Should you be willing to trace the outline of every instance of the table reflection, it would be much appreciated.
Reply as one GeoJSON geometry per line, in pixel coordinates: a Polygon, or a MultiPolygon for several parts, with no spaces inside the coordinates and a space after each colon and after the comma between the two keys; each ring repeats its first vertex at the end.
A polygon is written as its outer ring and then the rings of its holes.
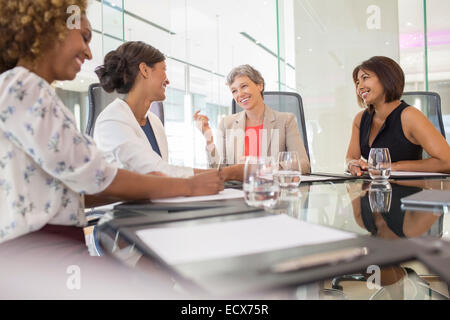
{"type": "MultiPolygon", "coordinates": [[[[419,211],[402,211],[400,199],[425,189],[450,190],[450,179],[440,179],[438,180],[420,180],[392,181],[382,184],[373,182],[369,180],[358,180],[336,183],[317,183],[301,184],[298,189],[282,190],[277,205],[266,212],[268,214],[286,214],[300,220],[355,233],[389,239],[395,239],[424,236],[442,237],[448,231],[444,219],[444,215],[431,212],[419,211]]],[[[432,290],[428,282],[412,266],[403,264],[380,268],[379,286],[372,293],[372,299],[407,299],[446,298],[446,294],[441,294],[432,290]]],[[[160,273],[165,279],[174,279],[171,272],[166,272],[161,266],[142,254],[134,245],[130,243],[119,234],[111,230],[110,234],[103,232],[101,242],[108,252],[135,269],[160,273]]],[[[321,286],[320,298],[328,295],[346,297],[349,291],[343,290],[342,281],[359,281],[363,285],[372,274],[362,270],[360,274],[355,274],[338,277],[322,283],[331,283],[331,289],[323,289],[327,286],[321,286]]],[[[223,221],[244,218],[231,215],[224,217],[216,217],[213,221],[223,221]]],[[[270,296],[270,293],[261,293],[261,297],[270,296]]],[[[196,223],[192,220],[183,224],[196,223]]],[[[122,218],[125,213],[119,213],[122,218]]],[[[113,213],[113,219],[118,219],[113,213]]],[[[173,281],[178,284],[178,279],[173,281]]],[[[316,284],[313,288],[318,289],[316,284]]]]}
{"type": "Polygon", "coordinates": [[[355,198],[352,202],[354,218],[357,224],[365,229],[375,236],[391,239],[402,237],[415,237],[425,235],[429,235],[438,237],[442,237],[442,225],[443,215],[422,211],[403,211],[401,208],[401,198],[414,194],[421,191],[422,187],[409,183],[406,185],[394,183],[381,184],[370,182],[360,184],[361,190],[359,198],[355,198]]]}
{"type": "MultiPolygon", "coordinates": [[[[347,184],[348,195],[352,198],[352,206],[354,218],[357,224],[368,231],[373,235],[381,238],[392,239],[407,237],[416,237],[425,235],[441,237],[443,232],[443,215],[423,212],[402,211],[401,206],[401,199],[405,197],[421,191],[425,185],[423,181],[400,183],[384,183],[364,181],[358,184],[347,184]]],[[[370,299],[420,299],[432,298],[444,299],[448,297],[436,291],[432,290],[429,283],[417,274],[413,268],[402,266],[380,267],[379,287],[370,299]]],[[[337,277],[332,280],[332,289],[327,291],[344,295],[343,288],[340,282],[347,281],[357,281],[366,282],[372,274],[365,272],[361,273],[337,277]]]]}
{"type": "Polygon", "coordinates": [[[392,191],[392,185],[388,182],[384,183],[372,182],[370,185],[368,194],[370,206],[372,212],[384,213],[389,212],[391,207],[392,191]]]}

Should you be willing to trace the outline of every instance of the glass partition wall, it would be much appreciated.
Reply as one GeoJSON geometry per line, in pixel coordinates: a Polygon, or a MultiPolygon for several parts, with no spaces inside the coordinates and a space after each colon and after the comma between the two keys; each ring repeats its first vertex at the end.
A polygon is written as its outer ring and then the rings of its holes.
{"type": "Polygon", "coordinates": [[[399,62],[406,74],[406,91],[435,91],[441,95],[443,118],[448,140],[450,136],[450,25],[445,13],[450,10],[450,2],[446,0],[250,0],[243,1],[194,0],[90,0],[88,15],[94,32],[91,44],[93,59],[85,63],[74,81],[54,83],[56,90],[65,103],[75,113],[80,130],[84,130],[86,116],[87,92],[89,84],[99,82],[93,70],[102,63],[104,55],[127,40],[141,40],[161,50],[167,57],[167,65],[170,84],[166,91],[165,110],[165,127],[168,138],[170,162],[179,165],[206,167],[205,140],[193,126],[192,115],[197,109],[208,116],[212,129],[216,129],[221,117],[231,113],[231,94],[225,83],[226,74],[235,66],[249,63],[262,73],[268,91],[290,91],[299,93],[303,99],[312,167],[313,171],[342,172],[347,145],[350,137],[352,120],[358,110],[352,76],[353,68],[364,60],[376,55],[386,55],[399,62]]]}

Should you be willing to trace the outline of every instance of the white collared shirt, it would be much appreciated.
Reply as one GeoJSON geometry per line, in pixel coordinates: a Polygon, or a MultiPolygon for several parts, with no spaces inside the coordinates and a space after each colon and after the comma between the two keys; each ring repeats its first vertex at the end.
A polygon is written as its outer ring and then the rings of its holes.
{"type": "Polygon", "coordinates": [[[2,242],[39,229],[46,224],[76,225],[81,226],[86,224],[83,195],[98,193],[106,189],[113,180],[117,172],[117,167],[106,162],[90,137],[84,135],[78,131],[73,116],[57,96],[54,90],[45,80],[23,67],[16,67],[0,75],[0,242],[2,242]]]}
{"type": "Polygon", "coordinates": [[[188,177],[193,175],[194,173],[192,168],[171,165],[167,162],[167,140],[162,123],[157,116],[150,112],[147,113],[148,120],[152,126],[162,157],[153,150],[144,132],[137,121],[133,113],[128,105],[124,100],[117,98],[104,109],[99,115],[96,120],[94,131],[94,139],[98,146],[104,153],[108,162],[115,163],[121,168],[144,174],[154,171],[161,172],[169,176],[176,177],[188,177]]]}

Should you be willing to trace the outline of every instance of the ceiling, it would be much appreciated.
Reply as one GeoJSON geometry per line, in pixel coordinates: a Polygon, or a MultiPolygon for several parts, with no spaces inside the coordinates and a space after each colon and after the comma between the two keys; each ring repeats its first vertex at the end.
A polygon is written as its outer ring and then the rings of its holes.
{"type": "MultiPolygon", "coordinates": [[[[276,0],[229,0],[225,1],[199,0],[125,0],[125,10],[174,33],[173,35],[159,29],[151,27],[135,19],[125,19],[125,39],[140,39],[153,44],[169,56],[185,61],[219,74],[226,74],[232,66],[242,63],[247,60],[257,64],[267,78],[276,78],[276,59],[241,35],[244,31],[269,50],[277,53],[276,0]]],[[[424,25],[422,0],[398,0],[399,10],[399,20],[401,63],[410,80],[423,78],[424,63],[423,32],[424,25]]],[[[427,10],[429,43],[428,56],[430,80],[449,79],[450,71],[450,21],[446,13],[450,12],[450,0],[434,0],[428,2],[427,10]]],[[[86,63],[75,81],[60,83],[55,85],[69,90],[86,91],[89,83],[97,81],[93,71],[102,61],[102,39],[98,33],[92,42],[94,60],[86,63]]],[[[280,21],[280,28],[284,30],[285,54],[287,62],[295,66],[294,56],[296,37],[294,33],[294,20],[292,6],[294,1],[302,1],[306,3],[312,0],[286,0],[280,2],[284,7],[278,8],[285,18],[280,21]]],[[[99,1],[91,1],[89,16],[94,29],[101,30],[101,7],[99,1]]],[[[121,15],[109,14],[104,20],[105,30],[119,30],[110,32],[121,33],[121,15]]],[[[115,47],[119,42],[111,42],[111,47],[115,47]]],[[[121,1],[113,0],[120,6],[121,1]]],[[[350,2],[355,0],[339,0],[350,2]]]]}

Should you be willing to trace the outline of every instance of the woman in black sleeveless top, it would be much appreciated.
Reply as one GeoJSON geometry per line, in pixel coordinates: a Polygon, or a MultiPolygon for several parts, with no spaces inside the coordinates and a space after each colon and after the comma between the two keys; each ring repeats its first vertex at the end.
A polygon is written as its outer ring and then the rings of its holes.
{"type": "Polygon", "coordinates": [[[362,171],[367,169],[367,159],[371,148],[388,148],[391,156],[392,166],[392,171],[414,171],[450,173],[450,147],[444,138],[422,112],[400,100],[404,87],[404,73],[398,64],[390,58],[380,56],[376,56],[364,62],[353,70],[353,75],[359,104],[367,109],[358,113],[353,121],[352,134],[346,157],[348,170],[354,175],[362,175],[362,171]],[[431,156],[427,159],[422,159],[423,149],[431,156]]]}
{"type": "Polygon", "coordinates": [[[422,147],[409,141],[405,136],[402,128],[401,115],[402,113],[409,105],[403,101],[401,101],[400,105],[393,110],[385,120],[380,130],[373,141],[371,146],[369,146],[369,138],[373,119],[375,112],[369,112],[369,110],[365,110],[362,115],[360,125],[360,135],[359,133],[361,154],[363,158],[367,159],[371,148],[389,148],[392,163],[393,162],[408,160],[418,160],[422,159],[422,147]]]}

